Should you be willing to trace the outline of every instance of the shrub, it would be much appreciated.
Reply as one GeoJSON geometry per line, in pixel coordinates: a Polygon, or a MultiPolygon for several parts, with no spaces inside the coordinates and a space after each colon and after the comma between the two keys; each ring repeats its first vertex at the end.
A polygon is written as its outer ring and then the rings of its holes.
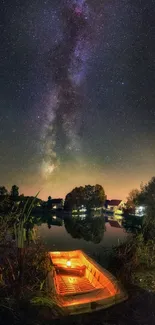
{"type": "Polygon", "coordinates": [[[131,284],[132,281],[133,283],[133,278],[135,273],[140,270],[143,272],[147,271],[145,270],[150,270],[155,268],[155,241],[149,239],[146,243],[142,234],[139,235],[136,235],[131,237],[124,243],[117,247],[113,249],[112,256],[111,254],[110,270],[115,273],[115,275],[119,277],[124,284],[131,284]]]}

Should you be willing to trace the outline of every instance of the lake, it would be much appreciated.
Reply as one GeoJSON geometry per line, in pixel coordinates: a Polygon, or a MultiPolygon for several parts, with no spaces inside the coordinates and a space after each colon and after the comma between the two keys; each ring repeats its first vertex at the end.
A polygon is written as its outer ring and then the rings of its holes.
{"type": "Polygon", "coordinates": [[[70,217],[60,218],[56,216],[51,216],[46,223],[42,223],[38,228],[39,232],[39,235],[45,244],[48,251],[83,249],[87,253],[92,255],[102,253],[111,249],[112,247],[124,242],[132,231],[132,221],[131,219],[127,227],[122,216],[104,216],[89,218],[90,217],[78,216],[79,217],[74,216],[70,217]]]}

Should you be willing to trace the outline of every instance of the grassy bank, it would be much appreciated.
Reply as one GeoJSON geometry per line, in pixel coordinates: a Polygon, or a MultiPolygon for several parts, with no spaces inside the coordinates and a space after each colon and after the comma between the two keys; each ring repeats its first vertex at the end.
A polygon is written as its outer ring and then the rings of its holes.
{"type": "Polygon", "coordinates": [[[22,208],[14,206],[9,210],[9,212],[0,216],[0,324],[35,324],[36,321],[40,312],[41,306],[50,306],[51,312],[52,316],[56,308],[54,308],[55,304],[54,300],[48,301],[45,284],[47,275],[51,268],[49,258],[44,246],[38,237],[34,223],[33,217],[30,216],[33,206],[33,201],[31,200],[25,204],[22,208]]]}
{"type": "Polygon", "coordinates": [[[137,234],[139,235],[135,235],[128,239],[129,240],[118,247],[114,248],[112,253],[109,267],[110,271],[116,275],[126,287],[133,285],[135,285],[147,290],[151,291],[155,291],[155,240],[150,240],[146,242],[142,234],[137,234]]]}

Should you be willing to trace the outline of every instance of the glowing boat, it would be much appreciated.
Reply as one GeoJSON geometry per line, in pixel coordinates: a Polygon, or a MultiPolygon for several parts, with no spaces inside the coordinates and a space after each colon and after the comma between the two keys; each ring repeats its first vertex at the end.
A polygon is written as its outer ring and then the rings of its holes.
{"type": "Polygon", "coordinates": [[[49,274],[47,279],[48,289],[51,295],[56,297],[57,304],[65,313],[70,314],[77,314],[86,312],[90,312],[95,310],[104,309],[121,302],[127,299],[127,294],[114,277],[106,270],[99,265],[82,251],[77,249],[76,251],[60,252],[51,252],[49,253],[51,261],[53,266],[52,270],[49,274]]]}

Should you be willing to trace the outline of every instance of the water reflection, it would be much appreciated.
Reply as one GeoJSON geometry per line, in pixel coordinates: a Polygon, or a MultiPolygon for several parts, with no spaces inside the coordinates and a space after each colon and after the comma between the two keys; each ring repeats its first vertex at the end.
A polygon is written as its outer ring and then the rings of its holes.
{"type": "Polygon", "coordinates": [[[61,216],[56,214],[54,216],[53,214],[36,217],[36,222],[34,223],[38,225],[38,233],[40,237],[44,242],[46,246],[48,251],[59,250],[68,250],[81,249],[89,253],[96,252],[103,251],[103,247],[110,249],[112,247],[119,244],[121,242],[125,241],[128,236],[128,233],[134,233],[141,230],[142,224],[142,218],[137,218],[133,216],[126,216],[126,217],[114,215],[99,215],[95,213],[95,215],[86,215],[82,213],[78,215],[72,214],[74,215],[61,214],[61,216]]]}
{"type": "Polygon", "coordinates": [[[109,216],[105,216],[105,218],[106,222],[107,222],[109,223],[111,227],[118,228],[122,228],[123,217],[119,215],[111,215],[109,216]]]}
{"type": "Polygon", "coordinates": [[[125,217],[118,215],[113,215],[109,216],[107,214],[105,217],[105,222],[107,222],[109,223],[111,227],[118,228],[123,228],[127,233],[131,233],[136,234],[134,233],[139,233],[143,230],[142,229],[143,218],[130,215],[129,215],[125,217]]]}
{"type": "Polygon", "coordinates": [[[75,216],[65,218],[64,221],[65,228],[68,233],[73,237],[71,238],[79,239],[83,239],[86,241],[90,241],[96,244],[100,243],[102,240],[104,235],[105,229],[105,221],[103,217],[95,217],[85,216],[87,217],[81,216],[77,216],[73,215],[75,216]]]}
{"type": "Polygon", "coordinates": [[[53,226],[57,226],[60,227],[65,225],[66,231],[74,238],[82,238],[86,240],[86,241],[90,241],[98,243],[103,239],[104,233],[106,229],[105,225],[106,223],[112,227],[110,228],[122,228],[125,232],[130,233],[136,233],[141,231],[143,218],[129,215],[125,217],[118,215],[90,215],[82,213],[84,214],[75,214],[66,216],[62,215],[61,217],[56,215],[35,217],[33,219],[33,225],[30,225],[32,229],[35,223],[39,226],[46,223],[49,229],[53,226]]]}
{"type": "Polygon", "coordinates": [[[47,223],[49,230],[53,224],[54,227],[55,226],[59,226],[59,227],[63,225],[63,220],[60,218],[56,216],[51,216],[53,217],[48,217],[47,219],[47,223]]]}
{"type": "Polygon", "coordinates": [[[132,234],[140,233],[142,230],[142,226],[143,218],[139,217],[132,216],[128,216],[122,219],[122,225],[124,229],[125,229],[127,233],[134,233],[132,234]]]}

